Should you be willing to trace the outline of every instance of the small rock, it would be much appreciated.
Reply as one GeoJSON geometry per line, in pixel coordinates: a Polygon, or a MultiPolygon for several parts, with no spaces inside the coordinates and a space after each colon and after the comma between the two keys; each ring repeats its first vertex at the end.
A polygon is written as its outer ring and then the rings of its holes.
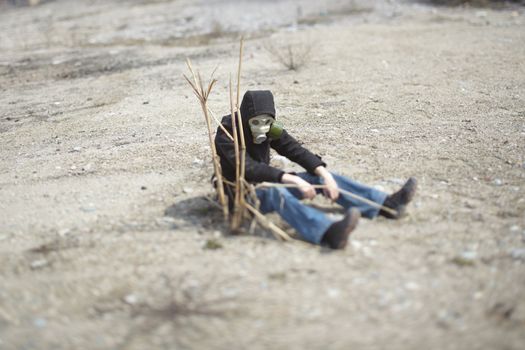
{"type": "Polygon", "coordinates": [[[477,259],[477,252],[473,251],[465,251],[460,254],[452,259],[452,262],[459,266],[470,266],[474,265],[477,259]]]}
{"type": "Polygon", "coordinates": [[[284,272],[276,272],[268,274],[268,278],[272,280],[278,280],[282,281],[286,280],[286,273],[284,272]]]}
{"type": "Polygon", "coordinates": [[[198,158],[194,158],[193,162],[191,163],[195,166],[201,166],[205,163],[204,162],[203,160],[198,158]]]}
{"type": "Polygon", "coordinates": [[[72,151],[73,152],[80,152],[81,151],[81,147],[77,147],[79,146],[75,147],[74,147],[72,151]]]}
{"type": "Polygon", "coordinates": [[[497,178],[493,180],[493,184],[497,186],[501,186],[503,183],[504,182],[500,179],[497,178]]]}
{"type": "Polygon", "coordinates": [[[514,225],[510,227],[510,231],[512,232],[516,232],[520,230],[520,227],[518,225],[514,225]]]}
{"type": "Polygon", "coordinates": [[[476,16],[480,18],[484,18],[487,17],[487,12],[485,11],[477,11],[476,14],[476,16]]]}
{"type": "Polygon", "coordinates": [[[351,244],[353,249],[356,250],[360,250],[362,247],[362,243],[356,240],[351,240],[351,244]]]}
{"type": "Polygon", "coordinates": [[[33,325],[38,328],[44,328],[47,324],[47,320],[44,318],[38,317],[33,319],[33,325]]]}
{"type": "Polygon", "coordinates": [[[184,187],[183,190],[184,193],[189,194],[193,192],[193,189],[189,187],[184,187]]]}
{"type": "Polygon", "coordinates": [[[144,100],[143,105],[145,105],[149,104],[149,101],[145,101],[144,100]]]}
{"type": "Polygon", "coordinates": [[[299,81],[295,80],[292,82],[295,84],[299,84],[299,81]]]}
{"type": "Polygon", "coordinates": [[[478,212],[479,213],[473,213],[472,216],[472,220],[480,222],[484,222],[484,218],[483,214],[478,212]]]}
{"type": "Polygon", "coordinates": [[[86,206],[80,207],[80,211],[81,209],[82,211],[88,213],[97,211],[96,210],[96,208],[95,208],[93,203],[91,203],[86,206]]]}
{"type": "Polygon", "coordinates": [[[340,294],[340,290],[336,288],[329,288],[327,291],[327,293],[328,297],[333,298],[337,298],[340,294]]]}
{"type": "Polygon", "coordinates": [[[74,165],[73,164],[70,168],[70,170],[75,170],[78,168],[74,165]]]}
{"type": "Polygon", "coordinates": [[[45,259],[39,259],[31,262],[30,267],[34,270],[42,268],[48,265],[50,263],[45,259]]]}
{"type": "Polygon", "coordinates": [[[203,247],[203,249],[212,250],[222,249],[223,247],[223,246],[218,240],[214,239],[207,239],[203,247]]]}
{"type": "Polygon", "coordinates": [[[525,261],[525,248],[515,248],[517,249],[513,249],[510,253],[511,257],[515,260],[525,261]]]}
{"type": "Polygon", "coordinates": [[[125,296],[124,295],[123,301],[128,304],[130,305],[134,305],[137,304],[138,300],[138,297],[134,294],[129,294],[125,296]]]}
{"type": "Polygon", "coordinates": [[[161,220],[164,222],[169,223],[175,223],[175,219],[173,217],[167,216],[165,216],[160,219],[161,220]]]}
{"type": "Polygon", "coordinates": [[[405,289],[413,291],[420,289],[420,287],[417,283],[413,282],[408,282],[404,284],[405,289]]]}
{"type": "Polygon", "coordinates": [[[370,258],[374,257],[373,256],[371,249],[368,247],[363,247],[362,251],[364,256],[370,258]]]}
{"type": "Polygon", "coordinates": [[[467,201],[464,204],[466,208],[473,209],[477,208],[476,207],[475,205],[467,201]]]}
{"type": "Polygon", "coordinates": [[[377,129],[370,129],[371,132],[377,133],[381,132],[377,129]]]}
{"type": "Polygon", "coordinates": [[[141,188],[141,190],[145,190],[148,188],[145,186],[141,186],[140,190],[141,188]]]}
{"type": "Polygon", "coordinates": [[[66,60],[59,58],[55,58],[57,59],[53,59],[51,63],[53,64],[51,65],[58,65],[64,63],[66,60]]]}
{"type": "Polygon", "coordinates": [[[58,231],[58,235],[61,237],[63,237],[69,234],[72,231],[68,228],[63,228],[65,229],[62,229],[58,231]]]}
{"type": "Polygon", "coordinates": [[[239,296],[239,289],[226,287],[221,289],[221,295],[225,297],[232,298],[237,296],[238,294],[239,296]]]}

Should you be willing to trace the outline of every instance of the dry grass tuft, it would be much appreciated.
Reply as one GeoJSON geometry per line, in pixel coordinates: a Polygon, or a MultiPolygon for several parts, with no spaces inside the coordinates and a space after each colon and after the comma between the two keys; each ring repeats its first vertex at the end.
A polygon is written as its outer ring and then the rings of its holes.
{"type": "Polygon", "coordinates": [[[525,5],[525,0],[509,0],[505,1],[497,0],[420,0],[424,3],[428,3],[436,5],[449,6],[461,6],[461,5],[477,7],[504,7],[511,3],[515,3],[525,5]]]}
{"type": "MultiPolygon", "coordinates": [[[[231,297],[208,298],[203,295],[214,289],[209,283],[201,285],[197,288],[189,286],[184,276],[175,280],[164,274],[162,274],[162,287],[155,298],[155,302],[143,302],[131,305],[130,312],[131,316],[137,323],[124,338],[119,348],[126,349],[142,340],[145,336],[154,334],[167,327],[172,334],[177,334],[176,343],[184,348],[194,341],[197,337],[207,336],[207,324],[214,320],[224,320],[239,313],[235,299],[231,297]]],[[[165,339],[170,349],[173,345],[173,339],[165,339]]]]}
{"type": "Polygon", "coordinates": [[[306,64],[308,63],[311,58],[311,55],[313,46],[308,43],[289,43],[282,45],[278,45],[270,42],[266,42],[263,46],[265,50],[269,53],[272,59],[276,61],[289,70],[297,71],[306,64]]]}

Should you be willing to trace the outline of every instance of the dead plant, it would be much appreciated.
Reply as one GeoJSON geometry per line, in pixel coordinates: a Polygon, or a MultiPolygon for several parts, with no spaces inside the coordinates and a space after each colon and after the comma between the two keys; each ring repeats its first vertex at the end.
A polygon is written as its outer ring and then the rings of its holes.
{"type": "Polygon", "coordinates": [[[311,56],[312,49],[312,45],[308,44],[292,43],[288,43],[284,45],[277,45],[273,43],[268,41],[262,47],[268,52],[272,59],[276,61],[289,70],[297,71],[302,67],[310,60],[311,56]]]}
{"type": "Polygon", "coordinates": [[[207,104],[208,98],[216,81],[213,77],[215,70],[211,75],[209,82],[206,89],[204,88],[200,74],[201,73],[195,73],[191,65],[191,61],[187,58],[187,65],[192,75],[192,81],[185,74],[184,77],[192,88],[200,103],[206,122],[211,150],[215,176],[217,180],[217,189],[219,201],[220,202],[225,220],[228,220],[228,207],[227,198],[224,192],[224,188],[222,180],[223,178],[219,160],[217,154],[213,137],[213,131],[211,127],[211,120],[209,110],[207,104]]]}
{"type": "MultiPolygon", "coordinates": [[[[130,305],[130,317],[136,321],[128,334],[126,334],[119,347],[121,349],[127,349],[137,341],[153,334],[163,327],[170,327],[172,331],[177,334],[176,343],[185,348],[197,338],[209,336],[206,326],[212,320],[226,320],[233,316],[239,315],[238,301],[231,297],[208,298],[204,295],[215,288],[209,283],[204,283],[197,291],[186,283],[186,275],[174,280],[165,274],[161,274],[162,284],[161,292],[155,298],[156,302],[142,302],[130,305]]],[[[169,349],[173,346],[169,338],[169,349]]]]}

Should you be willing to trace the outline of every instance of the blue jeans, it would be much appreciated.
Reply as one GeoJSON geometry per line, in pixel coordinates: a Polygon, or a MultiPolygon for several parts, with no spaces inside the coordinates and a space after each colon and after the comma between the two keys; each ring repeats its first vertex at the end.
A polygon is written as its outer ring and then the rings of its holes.
{"type": "MultiPolygon", "coordinates": [[[[260,203],[260,209],[262,213],[276,212],[291,226],[295,229],[304,240],[316,244],[320,243],[323,235],[328,228],[333,222],[321,211],[306,205],[301,202],[302,194],[297,188],[263,188],[255,190],[260,203]]],[[[382,205],[386,198],[387,194],[373,188],[336,174],[332,174],[339,188],[368,199],[382,205]]],[[[357,208],[363,217],[372,218],[378,215],[379,209],[378,209],[342,193],[340,193],[337,203],[347,210],[352,207],[357,208]]],[[[315,185],[323,184],[323,178],[304,172],[296,175],[309,183],[315,185]]],[[[322,189],[316,189],[317,193],[322,193],[322,189]]]]}

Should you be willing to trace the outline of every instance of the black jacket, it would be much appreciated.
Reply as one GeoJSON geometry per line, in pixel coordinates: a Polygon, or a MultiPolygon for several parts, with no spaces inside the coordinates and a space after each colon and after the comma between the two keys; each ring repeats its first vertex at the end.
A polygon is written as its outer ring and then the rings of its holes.
{"type": "MultiPolygon", "coordinates": [[[[326,165],[319,156],[312,153],[305,148],[285,131],[278,140],[267,140],[260,144],[255,144],[248,122],[250,118],[263,114],[269,114],[275,118],[275,110],[273,96],[270,91],[247,91],[244,96],[240,107],[246,146],[246,156],[245,177],[248,182],[255,183],[266,181],[271,182],[280,182],[284,172],[269,165],[270,157],[270,148],[274,149],[281,155],[300,165],[308,171],[313,174],[315,168],[321,165],[326,165]]],[[[219,126],[216,133],[215,143],[223,174],[226,179],[235,182],[235,154],[233,142],[219,126]]],[[[232,119],[230,114],[222,118],[222,124],[232,135],[232,119]]]]}

